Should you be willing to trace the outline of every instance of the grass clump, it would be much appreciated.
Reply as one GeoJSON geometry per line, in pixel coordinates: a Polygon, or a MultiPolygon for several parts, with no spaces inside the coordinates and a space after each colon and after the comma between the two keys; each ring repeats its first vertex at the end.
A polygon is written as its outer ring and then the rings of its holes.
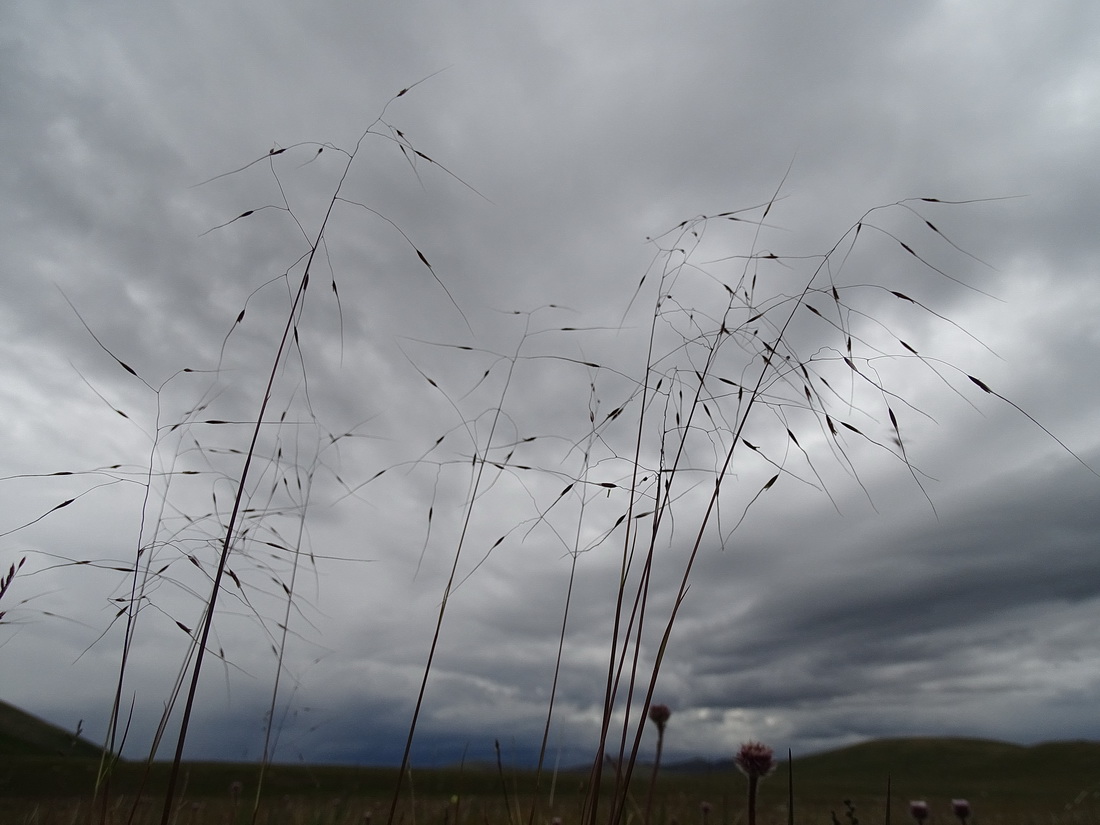
{"type": "MultiPolygon", "coordinates": [[[[781,197],[781,186],[757,207],[694,217],[653,238],[654,262],[633,287],[617,332],[627,338],[632,323],[645,330],[627,370],[584,356],[596,331],[558,325],[557,306],[513,313],[520,325],[509,350],[430,341],[452,369],[433,370],[408,357],[455,423],[448,432],[424,434],[429,448],[400,466],[464,488],[462,508],[447,521],[449,554],[398,769],[386,774],[385,802],[358,777],[304,811],[293,807],[301,777],[275,765],[280,711],[285,707],[287,644],[308,621],[299,582],[318,567],[308,544],[308,523],[325,475],[337,498],[367,497],[372,483],[397,465],[372,468],[363,481],[348,481],[335,469],[344,443],[370,434],[369,426],[334,434],[321,422],[310,399],[308,301],[321,285],[341,326],[344,309],[328,247],[335,214],[379,217],[474,333],[446,280],[404,230],[352,190],[352,173],[370,140],[394,147],[407,162],[448,172],[388,121],[385,108],[349,150],[326,143],[274,148],[227,176],[262,164],[276,182],[280,200],[246,210],[213,228],[233,232],[239,223],[279,214],[300,238],[301,252],[281,277],[257,286],[242,307],[233,307],[219,358],[228,357],[252,302],[281,289],[283,322],[245,386],[228,386],[221,361],[209,371],[184,370],[157,386],[92,338],[155,401],[147,467],[108,469],[114,479],[139,484],[143,497],[132,558],[112,568],[127,577],[113,601],[121,644],[107,736],[93,786],[98,820],[151,821],[147,799],[156,789],[161,822],[240,821],[412,821],[415,816],[531,825],[558,817],[563,824],[729,821],[742,809],[750,825],[791,817],[794,809],[814,811],[815,763],[799,763],[799,787],[776,781],[773,798],[759,782],[778,767],[768,746],[747,742],[734,759],[748,781],[743,800],[727,775],[720,782],[679,781],[681,795],[658,802],[667,707],[654,702],[664,661],[702,552],[730,547],[750,511],[786,485],[815,489],[828,499],[839,478],[873,496],[859,469],[869,454],[886,455],[933,507],[908,445],[909,426],[927,414],[893,388],[887,363],[933,373],[954,393],[973,388],[1006,401],[983,380],[927,355],[879,318],[885,298],[891,310],[951,323],[907,291],[867,279],[863,248],[878,257],[884,243],[912,278],[955,281],[936,261],[959,248],[928,216],[950,205],[933,197],[913,198],[868,210],[819,256],[785,256],[766,249],[761,238],[781,197]],[[442,805],[419,770],[412,803],[413,748],[455,592],[506,540],[549,535],[568,560],[537,768],[513,785],[500,761],[491,787],[472,769],[447,778],[442,805]],[[227,670],[234,664],[217,642],[228,602],[251,623],[273,658],[262,754],[254,771],[207,780],[204,768],[183,761],[202,676],[214,661],[227,670]],[[579,568],[595,552],[613,557],[617,575],[608,604],[595,748],[587,772],[544,775],[579,568]],[[127,741],[128,693],[140,629],[153,617],[166,617],[180,633],[181,653],[147,757],[135,766],[118,759],[127,741]],[[309,226],[282,187],[284,162],[337,157],[335,181],[314,224],[309,226]],[[528,391],[549,381],[577,406],[562,432],[538,435],[528,391]],[[213,381],[174,421],[163,417],[161,403],[180,381],[213,381]],[[635,779],[648,720],[657,727],[657,748],[642,804],[635,779]],[[211,411],[220,392],[254,393],[247,418],[220,418],[211,411]],[[532,509],[501,525],[516,490],[526,493],[532,509]],[[211,489],[210,510],[188,511],[197,484],[211,489]]],[[[847,820],[885,783],[848,771],[847,820]]],[[[931,780],[925,792],[978,797],[971,789],[942,787],[931,780]]],[[[424,534],[436,530],[435,499],[425,503],[424,534]]],[[[896,782],[917,772],[916,762],[897,765],[896,782]]],[[[0,583],[2,597],[19,569],[14,565],[0,583]]],[[[69,505],[71,498],[28,524],[69,505]]]]}

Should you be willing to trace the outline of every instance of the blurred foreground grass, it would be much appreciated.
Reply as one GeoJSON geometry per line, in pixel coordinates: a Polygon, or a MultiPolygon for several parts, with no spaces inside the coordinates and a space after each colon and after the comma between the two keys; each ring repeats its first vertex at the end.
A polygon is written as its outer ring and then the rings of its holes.
{"type": "MultiPolygon", "coordinates": [[[[909,800],[924,799],[932,810],[927,825],[952,825],[951,798],[968,798],[974,811],[969,825],[1032,825],[1036,823],[1100,823],[1100,742],[1063,742],[1027,747],[978,740],[909,739],[878,741],[794,760],[795,822],[831,825],[834,813],[841,825],[886,823],[886,784],[891,783],[890,823],[907,825],[909,800]],[[854,823],[843,800],[854,805],[854,823]]],[[[329,766],[277,765],[268,768],[257,823],[381,824],[387,814],[396,776],[396,769],[329,766]]],[[[465,767],[413,771],[403,796],[397,821],[407,825],[523,825],[529,820],[534,774],[506,769],[503,777],[494,769],[465,767]]],[[[80,757],[0,756],[0,823],[71,824],[88,821],[97,761],[80,757]]],[[[729,763],[663,771],[656,791],[652,825],[737,825],[744,817],[745,782],[729,763]]],[[[175,821],[179,823],[248,823],[260,768],[254,764],[194,763],[186,765],[185,782],[175,821]],[[234,783],[239,783],[240,795],[234,800],[234,783]]],[[[583,770],[544,775],[533,822],[548,825],[557,817],[563,825],[578,822],[587,779],[583,770]]],[[[784,825],[787,821],[788,766],[784,764],[762,784],[759,803],[761,825],[784,825]]],[[[112,783],[114,822],[124,822],[144,771],[142,764],[122,763],[112,783]]],[[[163,788],[168,766],[155,764],[135,824],[159,821],[159,791],[163,788]]],[[[647,770],[635,774],[630,822],[641,823],[647,770]]]]}

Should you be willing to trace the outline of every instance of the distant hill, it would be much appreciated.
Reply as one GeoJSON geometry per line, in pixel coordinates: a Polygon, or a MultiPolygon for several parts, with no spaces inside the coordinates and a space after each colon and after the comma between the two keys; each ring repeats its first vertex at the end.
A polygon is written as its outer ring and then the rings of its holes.
{"type": "MultiPolygon", "coordinates": [[[[860,822],[881,822],[888,808],[893,822],[908,823],[908,800],[925,799],[935,812],[929,825],[951,825],[950,799],[967,798],[974,806],[976,823],[1011,825],[1030,822],[1100,822],[1100,742],[1066,741],[1024,746],[991,740],[925,737],[877,740],[795,759],[790,767],[782,757],[775,773],[761,785],[759,801],[771,822],[786,821],[789,778],[793,769],[794,799],[799,821],[825,823],[833,813],[844,822],[847,803],[858,808],[860,822]]],[[[0,821],[16,821],[4,815],[4,799],[87,795],[95,783],[99,747],[0,701],[0,821]]],[[[287,794],[327,800],[342,795],[389,800],[398,769],[323,765],[273,765],[267,770],[265,795],[275,799],[287,794]]],[[[662,766],[657,795],[665,804],[696,813],[702,800],[726,811],[741,810],[746,785],[730,761],[693,760],[662,766]]],[[[457,792],[495,800],[501,793],[501,779],[495,766],[467,766],[417,770],[416,779],[417,800],[449,800],[457,792]]],[[[260,767],[256,764],[188,763],[189,793],[201,798],[223,798],[231,784],[242,780],[246,787],[255,787],[260,767]]],[[[166,785],[168,763],[159,761],[148,773],[140,761],[117,764],[113,782],[115,793],[133,793],[139,786],[154,795],[166,785]]],[[[563,771],[552,780],[543,776],[543,789],[553,780],[560,804],[572,804],[583,789],[588,766],[580,766],[575,774],[563,771]]],[[[534,786],[534,772],[508,769],[509,793],[529,793],[534,786]]],[[[640,789],[648,780],[650,767],[640,763],[634,773],[640,789]]]]}
{"type": "MultiPolygon", "coordinates": [[[[991,772],[997,773],[1006,765],[1017,765],[1021,768],[1068,759],[1100,769],[1100,742],[1081,740],[1051,742],[1028,746],[994,740],[954,737],[911,737],[907,738],[884,738],[822,752],[794,757],[795,769],[817,774],[835,773],[839,775],[874,774],[889,769],[901,773],[917,769],[923,773],[931,766],[951,775],[980,766],[991,772]]],[[[664,772],[691,774],[736,771],[733,759],[711,760],[696,758],[661,766],[664,772]]],[[[786,762],[785,755],[776,750],[776,758],[781,768],[786,762]]]]}
{"type": "MultiPolygon", "coordinates": [[[[794,759],[790,768],[782,757],[775,773],[761,788],[779,804],[786,793],[788,771],[792,769],[796,794],[806,803],[838,806],[844,796],[883,801],[889,782],[893,801],[904,819],[904,802],[910,799],[946,800],[964,797],[988,807],[994,799],[1007,808],[1016,803],[1026,810],[1065,810],[1086,804],[1100,813],[1100,741],[1059,741],[1028,746],[983,739],[921,737],[882,739],[794,759]]],[[[734,788],[740,784],[732,760],[709,762],[694,760],[663,769],[680,788],[696,788],[702,799],[720,777],[734,788]]]]}
{"type": "MultiPolygon", "coordinates": [[[[982,739],[924,737],[883,739],[795,758],[791,767],[779,751],[777,772],[761,786],[762,803],[785,806],[790,769],[801,810],[836,811],[842,799],[854,798],[867,813],[881,809],[889,782],[892,804],[900,821],[906,821],[907,799],[927,799],[943,808],[951,798],[968,798],[991,814],[995,802],[999,810],[1055,811],[1084,810],[1083,805],[1100,820],[1100,741],[1060,741],[1027,746],[982,739]]],[[[94,782],[95,766],[88,763],[101,755],[100,747],[0,700],[0,798],[13,789],[26,794],[42,785],[43,793],[64,785],[82,793],[94,782]]],[[[305,789],[311,793],[338,793],[352,787],[369,794],[391,786],[395,767],[275,766],[280,779],[272,787],[305,789]]],[[[662,765],[662,781],[686,799],[709,800],[731,799],[745,788],[731,760],[711,761],[698,759],[662,765]]],[[[493,766],[480,771],[467,764],[464,769],[419,770],[417,792],[427,797],[439,794],[449,798],[456,787],[492,794],[500,782],[493,766]]],[[[257,766],[217,763],[191,764],[192,788],[219,794],[235,779],[248,778],[257,766]]],[[[514,771],[509,780],[523,785],[534,777],[529,771],[514,771]]],[[[126,785],[133,763],[122,763],[118,780],[126,785]]],[[[159,787],[165,765],[159,765],[150,780],[159,787]]],[[[649,770],[645,767],[635,773],[644,780],[649,770]]],[[[583,776],[588,766],[579,766],[575,771],[583,776]]]]}
{"type": "Polygon", "coordinates": [[[31,715],[5,702],[0,701],[0,758],[25,757],[50,757],[99,758],[103,750],[75,734],[31,715]]]}
{"type": "Polygon", "coordinates": [[[877,740],[795,760],[795,777],[810,777],[824,785],[843,780],[851,782],[853,777],[863,777],[871,784],[892,776],[896,790],[918,793],[914,779],[918,779],[924,793],[938,793],[946,795],[978,795],[978,789],[1006,797],[1031,793],[1037,783],[1042,783],[1050,789],[1060,788],[1066,793],[1095,789],[1100,776],[1100,741],[1058,741],[1025,746],[993,740],[925,737],[877,740]],[[971,791],[959,794],[964,785],[972,787],[971,791]]]}
{"type": "MultiPolygon", "coordinates": [[[[902,770],[925,763],[933,753],[936,762],[951,765],[953,770],[968,762],[983,762],[992,757],[1006,757],[1020,754],[1026,750],[1026,746],[992,740],[961,738],[942,738],[915,737],[911,738],[886,738],[809,754],[794,756],[795,769],[809,769],[812,773],[827,772],[842,774],[874,772],[886,765],[893,765],[902,770]]],[[[717,760],[694,758],[663,765],[662,770],[669,773],[696,774],[736,771],[734,760],[730,758],[717,760]]],[[[786,754],[777,749],[774,756],[781,767],[786,764],[786,754]]]]}

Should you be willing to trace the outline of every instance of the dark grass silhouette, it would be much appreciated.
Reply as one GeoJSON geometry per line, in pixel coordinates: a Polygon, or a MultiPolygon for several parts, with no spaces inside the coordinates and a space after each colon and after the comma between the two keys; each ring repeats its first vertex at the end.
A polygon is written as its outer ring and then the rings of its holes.
{"type": "MultiPolygon", "coordinates": [[[[922,352],[884,323],[883,301],[948,325],[952,321],[906,292],[869,280],[861,256],[892,255],[909,278],[959,282],[938,260],[964,250],[938,227],[941,212],[975,203],[917,197],[870,209],[821,255],[793,257],[768,250],[762,241],[782,197],[782,184],[756,207],[694,217],[653,238],[654,264],[632,287],[616,329],[624,338],[641,317],[647,332],[628,370],[576,355],[613,330],[562,326],[559,306],[517,311],[507,317],[520,322],[510,351],[431,341],[432,365],[406,351],[409,362],[454,418],[450,431],[424,434],[425,448],[402,466],[462,480],[467,491],[447,542],[452,551],[399,766],[394,778],[386,822],[398,821],[417,734],[452,597],[500,547],[533,536],[548,536],[571,557],[554,662],[546,663],[550,694],[527,822],[536,821],[578,566],[590,552],[615,553],[620,573],[610,604],[599,736],[576,821],[617,825],[642,811],[630,791],[665,654],[700,555],[712,546],[733,547],[738,528],[758,501],[787,485],[810,487],[831,500],[836,477],[846,478],[875,500],[859,469],[869,453],[886,454],[935,509],[906,441],[907,422],[923,415],[919,403],[892,390],[894,369],[934,373],[948,392],[976,391],[1012,405],[981,379],[922,352]],[[540,433],[516,398],[547,373],[577,401],[579,427],[540,433]],[[532,509],[499,524],[500,502],[517,487],[527,493],[532,509]],[[652,600],[658,550],[675,591],[670,604],[652,600]]],[[[348,188],[349,174],[368,145],[387,144],[416,172],[422,164],[456,178],[387,120],[387,111],[412,86],[397,93],[351,149],[315,143],[276,148],[205,185],[263,163],[276,183],[281,201],[253,207],[210,229],[234,232],[240,222],[279,218],[300,234],[303,251],[282,276],[255,289],[285,291],[284,325],[254,374],[258,382],[252,418],[228,419],[211,414],[223,368],[184,369],[156,387],[88,330],[94,342],[153,399],[147,467],[103,467],[82,475],[142,487],[137,543],[130,561],[105,565],[127,577],[112,624],[121,623],[120,662],[96,792],[100,821],[112,818],[112,775],[127,737],[126,687],[140,625],[164,613],[185,638],[182,660],[145,762],[148,777],[170,731],[177,731],[160,807],[162,824],[177,814],[184,750],[202,676],[212,659],[229,669],[233,660],[214,642],[226,599],[248,616],[274,656],[263,753],[249,813],[255,821],[277,743],[288,639],[308,621],[298,578],[318,562],[304,541],[321,476],[328,500],[365,496],[390,466],[351,481],[332,469],[342,443],[370,435],[369,424],[349,432],[331,433],[313,411],[304,345],[312,331],[303,323],[305,306],[321,282],[341,328],[344,318],[337,276],[327,257],[331,220],[338,211],[377,217],[400,237],[474,337],[465,313],[429,256],[385,213],[348,188]],[[316,226],[306,226],[280,183],[284,164],[303,165],[320,157],[338,156],[341,170],[316,226]],[[167,422],[161,404],[167,386],[198,379],[212,382],[181,415],[167,422]],[[210,489],[211,510],[188,513],[179,506],[202,484],[210,489]],[[179,595],[191,600],[187,617],[177,606],[179,595]],[[213,561],[191,548],[215,547],[213,561]]],[[[227,309],[223,357],[247,318],[247,304],[227,309]]],[[[425,548],[436,527],[434,499],[426,503],[425,548]]],[[[53,516],[77,500],[70,497],[22,526],[53,516]]],[[[136,820],[144,786],[138,785],[126,818],[136,820]]],[[[521,821],[519,796],[506,812],[509,823],[521,821]]],[[[18,570],[13,564],[0,589],[3,596],[18,570]]],[[[748,803],[750,825],[756,816],[754,785],[748,803]]],[[[66,559],[67,565],[105,564],[92,559],[66,559]]]]}

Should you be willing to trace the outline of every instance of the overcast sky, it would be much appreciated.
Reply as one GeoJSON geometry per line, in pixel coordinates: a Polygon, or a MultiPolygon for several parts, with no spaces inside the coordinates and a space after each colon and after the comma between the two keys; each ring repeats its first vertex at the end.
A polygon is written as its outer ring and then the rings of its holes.
{"type": "Polygon", "coordinates": [[[705,527],[653,697],[671,707],[668,757],[726,757],[749,737],[801,754],[882,736],[961,735],[1025,742],[1100,736],[1100,486],[1100,306],[1100,6],[1090,2],[402,2],[79,3],[13,0],[0,11],[1,150],[0,567],[28,558],[0,605],[0,699],[102,741],[118,672],[125,624],[116,618],[139,547],[148,579],[122,694],[135,715],[125,752],[143,754],[196,627],[261,400],[310,248],[338,191],[297,320],[297,339],[280,364],[247,487],[245,513],[215,624],[187,754],[225,760],[259,757],[284,622],[288,628],[276,713],[279,760],[381,763],[399,761],[448,575],[461,551],[413,752],[421,765],[489,756],[496,738],[508,759],[530,761],[543,731],[570,577],[574,575],[549,756],[573,764],[593,753],[628,523],[636,528],[632,594],[653,527],[655,468],[672,484],[656,536],[640,667],[648,674],[696,536],[705,527]],[[642,469],[632,510],[629,493],[636,441],[642,469]],[[715,511],[706,505],[731,446],[715,511]]]}

